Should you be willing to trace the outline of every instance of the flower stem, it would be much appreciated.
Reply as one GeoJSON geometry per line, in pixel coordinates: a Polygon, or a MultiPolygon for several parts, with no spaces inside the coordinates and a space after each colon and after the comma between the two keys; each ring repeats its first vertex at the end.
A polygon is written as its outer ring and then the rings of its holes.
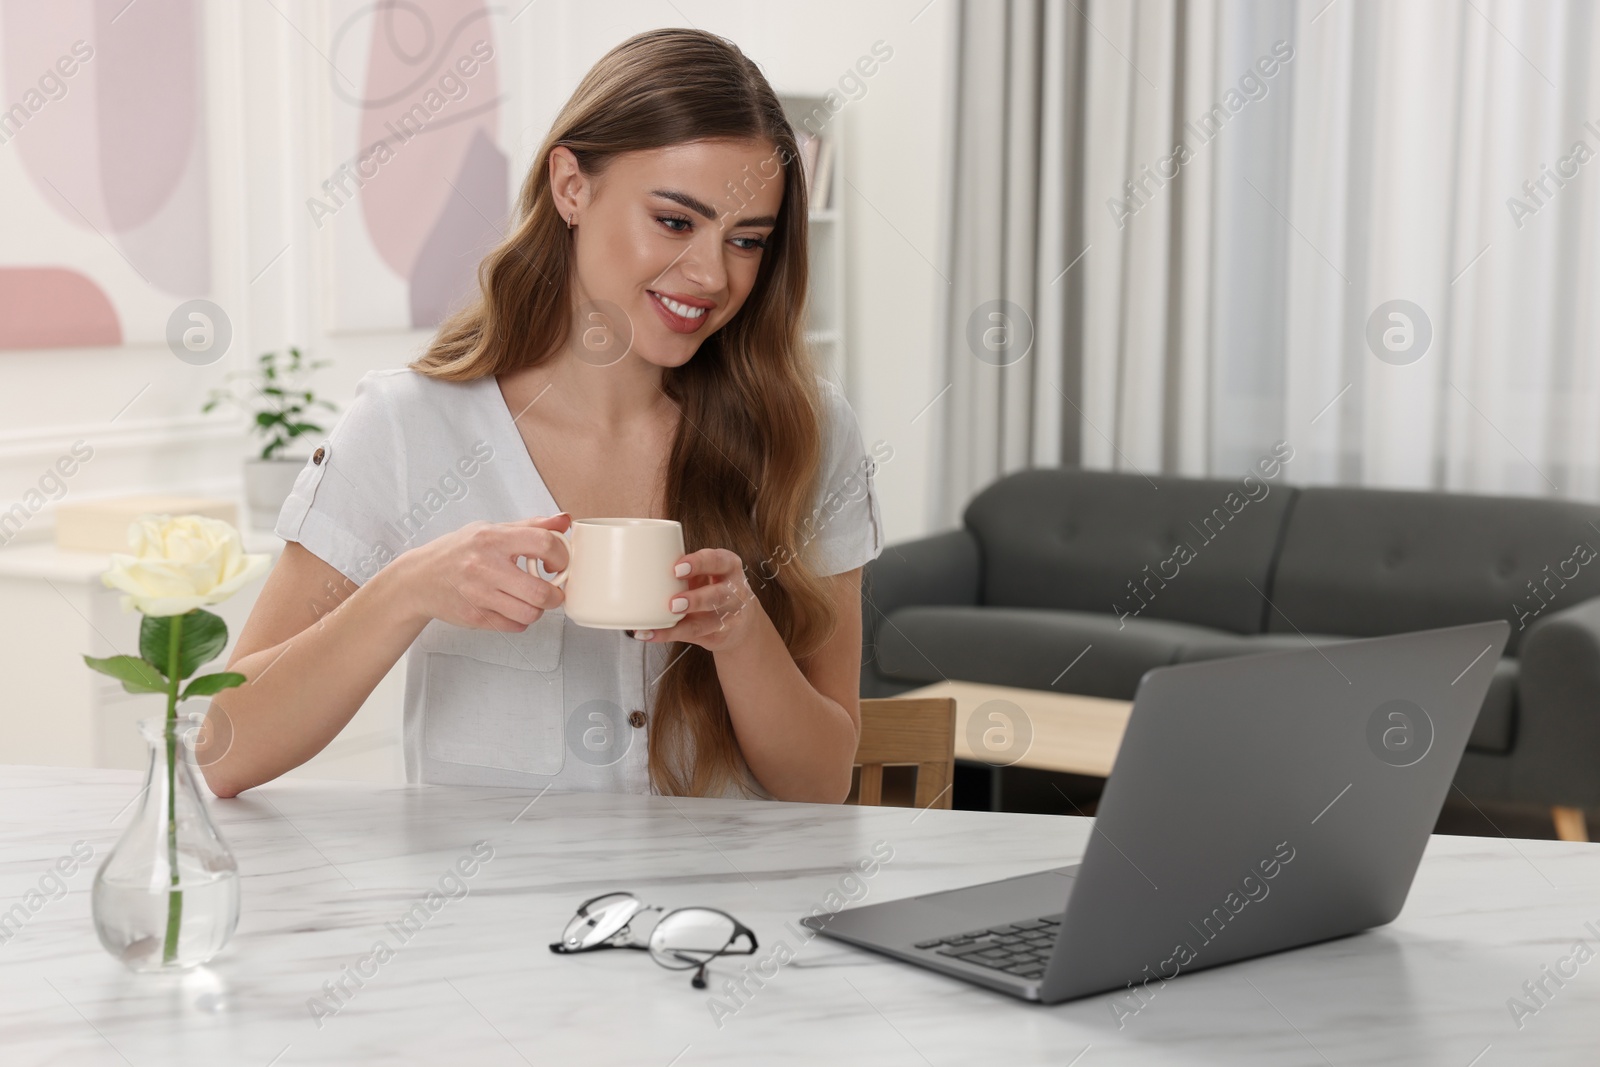
{"type": "MultiPolygon", "coordinates": [[[[172,616],[169,638],[167,679],[168,683],[166,727],[165,732],[168,816],[167,829],[170,885],[175,886],[179,884],[176,814],[176,747],[175,724],[179,682],[182,622],[183,616],[172,616]]],[[[176,960],[182,909],[182,891],[173,890],[168,893],[168,911],[163,953],[163,964],[170,964],[176,960]]]]}

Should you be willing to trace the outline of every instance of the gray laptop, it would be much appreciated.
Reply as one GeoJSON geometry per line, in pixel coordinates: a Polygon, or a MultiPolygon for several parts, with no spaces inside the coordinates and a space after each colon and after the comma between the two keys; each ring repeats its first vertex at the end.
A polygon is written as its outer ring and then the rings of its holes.
{"type": "Polygon", "coordinates": [[[805,918],[801,922],[825,935],[1029,1000],[1056,1002],[1107,990],[1152,989],[1188,972],[1362,931],[1394,920],[1403,904],[1509,634],[1508,623],[1498,621],[1154,669],[1144,675],[1081,862],[1054,870],[805,918]]]}

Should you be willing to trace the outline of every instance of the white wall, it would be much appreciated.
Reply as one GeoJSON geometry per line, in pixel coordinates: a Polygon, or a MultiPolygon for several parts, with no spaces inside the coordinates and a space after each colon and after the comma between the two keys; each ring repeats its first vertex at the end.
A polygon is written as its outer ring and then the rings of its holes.
{"type": "MultiPolygon", "coordinates": [[[[252,450],[237,418],[197,415],[208,389],[267,349],[296,344],[336,363],[316,380],[320,392],[344,402],[366,370],[402,364],[422,349],[426,332],[330,336],[322,327],[323,261],[304,204],[333,166],[323,149],[317,95],[327,75],[323,59],[306,40],[326,44],[328,18],[320,2],[207,5],[206,48],[215,291],[208,295],[230,315],[235,337],[227,358],[206,369],[180,363],[161,345],[0,353],[0,510],[17,501],[78,437],[90,441],[96,457],[73,475],[64,500],[149,491],[233,493],[240,459],[252,450]]],[[[939,0],[868,4],[846,0],[771,3],[536,0],[512,23],[520,51],[542,60],[508,63],[505,143],[520,177],[560,104],[595,58],[632,33],[656,26],[690,24],[729,36],[761,65],[780,93],[822,94],[879,39],[894,53],[834,121],[846,138],[849,304],[846,326],[847,384],[866,440],[892,443],[895,457],[881,466],[877,482],[890,542],[926,533],[935,408],[912,422],[937,392],[939,302],[947,286],[934,269],[943,247],[950,96],[953,90],[953,4],[939,0]]],[[[22,540],[48,538],[54,519],[48,506],[23,531],[22,540]]]]}

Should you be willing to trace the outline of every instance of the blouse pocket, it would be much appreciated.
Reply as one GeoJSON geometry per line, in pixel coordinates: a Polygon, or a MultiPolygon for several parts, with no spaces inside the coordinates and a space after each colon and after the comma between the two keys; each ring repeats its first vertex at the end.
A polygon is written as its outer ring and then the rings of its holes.
{"type": "Polygon", "coordinates": [[[425,655],[423,696],[423,747],[429,759],[541,775],[555,775],[564,767],[564,687],[560,663],[566,614],[547,612],[521,633],[463,628],[432,619],[416,640],[425,655]]]}

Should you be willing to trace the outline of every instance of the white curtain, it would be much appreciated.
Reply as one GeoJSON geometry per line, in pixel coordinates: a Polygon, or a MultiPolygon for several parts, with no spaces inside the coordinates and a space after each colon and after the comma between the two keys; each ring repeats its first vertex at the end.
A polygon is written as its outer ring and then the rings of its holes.
{"type": "Polygon", "coordinates": [[[1288,480],[1600,499],[1600,276],[1600,74],[1600,14],[1590,2],[1487,0],[1193,0],[967,1],[963,11],[947,362],[951,384],[940,521],[952,524],[973,492],[1011,470],[1043,464],[1231,477],[1283,439],[1296,449],[1288,480]],[[966,332],[972,311],[997,298],[1019,306],[1031,320],[1033,348],[1013,362],[973,351],[966,332]]]}

